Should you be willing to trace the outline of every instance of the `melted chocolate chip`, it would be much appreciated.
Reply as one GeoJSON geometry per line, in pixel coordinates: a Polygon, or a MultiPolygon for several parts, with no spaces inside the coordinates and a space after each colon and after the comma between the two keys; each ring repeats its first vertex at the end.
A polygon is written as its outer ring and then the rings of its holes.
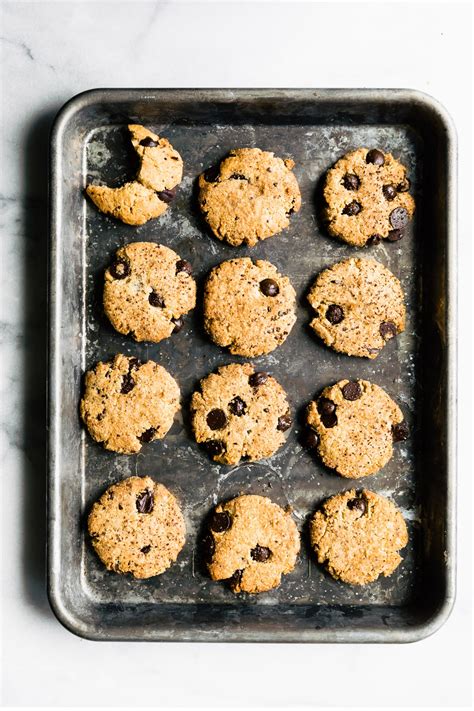
{"type": "Polygon", "coordinates": [[[156,147],[158,146],[158,142],[148,136],[147,136],[140,141],[140,145],[146,147],[156,147]]]}
{"type": "Polygon", "coordinates": [[[225,452],[225,445],[222,441],[218,440],[208,440],[203,443],[204,448],[210,456],[218,456],[225,452]]]}
{"type": "Polygon", "coordinates": [[[201,546],[202,554],[204,561],[209,565],[212,561],[215,550],[215,546],[214,539],[210,533],[203,538],[201,546]]]}
{"type": "Polygon", "coordinates": [[[400,229],[404,227],[408,224],[409,218],[408,213],[406,209],[402,207],[398,207],[391,212],[389,217],[391,226],[395,229],[400,229]]]}
{"type": "Polygon", "coordinates": [[[256,547],[251,550],[251,558],[257,562],[266,562],[271,556],[271,550],[267,547],[261,546],[257,544],[256,547]]]}
{"type": "Polygon", "coordinates": [[[127,277],[131,272],[131,268],[129,262],[124,260],[118,260],[114,263],[113,263],[109,269],[111,276],[116,279],[123,279],[127,277]]]}
{"type": "Polygon", "coordinates": [[[326,312],[326,318],[331,324],[336,325],[340,323],[344,318],[344,314],[343,310],[341,306],[334,304],[330,304],[326,312]]]}
{"type": "Polygon", "coordinates": [[[366,243],[366,246],[374,246],[380,243],[380,242],[382,238],[379,234],[375,234],[371,236],[370,236],[366,243]]]}
{"type": "Polygon", "coordinates": [[[278,418],[277,430],[284,432],[288,430],[291,427],[292,423],[292,419],[290,413],[288,412],[278,418]]]}
{"type": "Polygon", "coordinates": [[[352,499],[347,502],[347,507],[351,510],[355,510],[360,511],[362,515],[366,514],[368,506],[367,505],[367,499],[363,496],[359,496],[352,499]]]}
{"type": "Polygon", "coordinates": [[[347,383],[342,387],[342,393],[344,398],[349,401],[354,401],[360,398],[362,394],[362,391],[360,385],[357,381],[351,381],[347,383]]]}
{"type": "Polygon", "coordinates": [[[268,278],[261,281],[259,286],[262,293],[266,296],[271,297],[276,297],[279,293],[279,287],[276,281],[268,278]]]}
{"type": "Polygon", "coordinates": [[[240,417],[245,414],[246,408],[246,403],[237,395],[228,405],[229,409],[232,414],[240,417]]]}
{"type": "Polygon", "coordinates": [[[139,437],[139,440],[143,443],[148,443],[152,441],[156,433],[156,428],[151,427],[143,432],[139,437]]]}
{"type": "Polygon", "coordinates": [[[226,531],[230,529],[232,525],[232,519],[230,515],[226,510],[221,512],[214,512],[210,525],[211,530],[217,533],[221,533],[226,531]]]}
{"type": "Polygon", "coordinates": [[[309,426],[304,432],[302,438],[302,443],[304,447],[310,450],[316,449],[319,443],[319,438],[316,432],[309,426]]]}
{"type": "Polygon", "coordinates": [[[134,380],[131,376],[129,372],[123,376],[122,380],[121,391],[122,394],[128,394],[134,388],[136,384],[134,380]]]}
{"type": "Polygon", "coordinates": [[[394,185],[388,184],[390,185],[384,185],[382,190],[383,194],[387,201],[391,201],[396,197],[397,193],[396,187],[394,185]]]}
{"type": "Polygon", "coordinates": [[[403,421],[399,423],[392,426],[392,431],[393,441],[398,442],[403,441],[407,439],[409,435],[409,429],[407,424],[403,421]]]}
{"type": "Polygon", "coordinates": [[[136,496],[136,506],[138,513],[147,514],[151,513],[154,508],[154,496],[153,491],[147,489],[136,496]]]}
{"type": "Polygon", "coordinates": [[[179,260],[176,264],[176,273],[184,272],[191,276],[192,273],[192,266],[189,261],[185,260],[179,260]]]}
{"type": "Polygon", "coordinates": [[[227,417],[222,409],[213,409],[208,413],[206,418],[207,424],[211,430],[218,430],[222,429],[226,426],[227,422],[227,417]]]}
{"type": "Polygon", "coordinates": [[[380,150],[376,149],[371,149],[366,156],[366,163],[370,164],[370,163],[375,165],[380,166],[384,165],[385,159],[384,154],[380,150]]]}
{"type": "Polygon", "coordinates": [[[360,186],[360,181],[358,177],[354,174],[346,174],[343,179],[343,185],[347,190],[354,191],[358,190],[360,186]]]}
{"type": "Polygon", "coordinates": [[[148,299],[151,306],[159,308],[163,308],[165,307],[165,303],[163,298],[158,294],[156,292],[152,291],[149,295],[148,299]]]}
{"type": "Polygon", "coordinates": [[[397,329],[394,323],[390,321],[381,323],[379,329],[380,333],[383,339],[387,340],[397,335],[397,329]]]}
{"type": "Polygon", "coordinates": [[[163,202],[164,202],[168,204],[175,198],[177,189],[176,187],[171,189],[166,189],[162,191],[158,191],[157,194],[158,198],[163,202]]]}
{"type": "Polygon", "coordinates": [[[177,333],[182,329],[184,325],[184,321],[183,318],[179,317],[180,318],[174,318],[170,320],[174,323],[174,327],[172,333],[177,333]]]}
{"type": "Polygon", "coordinates": [[[263,372],[256,372],[249,376],[249,384],[253,387],[258,387],[263,384],[267,381],[269,376],[267,373],[263,372]]]}
{"type": "Polygon", "coordinates": [[[237,173],[233,173],[230,177],[229,179],[234,180],[247,180],[246,176],[242,174],[237,173]]]}
{"type": "Polygon", "coordinates": [[[398,241],[402,239],[404,235],[403,231],[400,229],[396,229],[389,231],[387,238],[389,242],[394,242],[398,241]]]}
{"type": "Polygon", "coordinates": [[[411,183],[409,179],[405,177],[397,186],[397,191],[400,192],[406,192],[410,189],[411,185],[411,183]]]}
{"type": "Polygon", "coordinates": [[[243,570],[236,570],[233,574],[229,580],[229,583],[232,588],[239,586],[241,582],[243,573],[243,570]]]}
{"type": "Polygon", "coordinates": [[[333,428],[337,423],[336,404],[328,398],[322,397],[318,400],[317,407],[318,411],[320,415],[322,423],[326,428],[333,428]]]}
{"type": "Polygon", "coordinates": [[[142,363],[139,359],[135,357],[131,357],[130,359],[129,357],[129,372],[130,372],[141,367],[142,363]]]}
{"type": "Polygon", "coordinates": [[[143,554],[147,554],[149,553],[151,549],[151,545],[147,545],[140,549],[143,554]]]}
{"type": "Polygon", "coordinates": [[[358,214],[361,210],[362,208],[360,204],[356,201],[353,201],[347,205],[343,208],[342,213],[343,214],[350,216],[354,216],[358,214]]]}
{"type": "Polygon", "coordinates": [[[211,183],[218,182],[220,171],[219,167],[212,167],[210,168],[204,172],[204,178],[206,182],[211,183]]]}

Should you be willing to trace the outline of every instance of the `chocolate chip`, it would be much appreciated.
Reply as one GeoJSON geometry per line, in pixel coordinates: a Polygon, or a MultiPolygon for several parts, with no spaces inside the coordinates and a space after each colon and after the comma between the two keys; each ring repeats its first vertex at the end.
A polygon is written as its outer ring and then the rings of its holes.
{"type": "Polygon", "coordinates": [[[261,281],[259,286],[262,293],[266,296],[271,297],[276,297],[279,293],[279,287],[276,281],[268,278],[261,281]]]}
{"type": "Polygon", "coordinates": [[[219,177],[220,171],[219,167],[211,167],[204,172],[204,178],[206,182],[211,183],[217,182],[219,177]]]}
{"type": "Polygon", "coordinates": [[[158,142],[148,136],[147,136],[140,141],[140,145],[146,147],[154,147],[158,146],[158,142]]]}
{"type": "Polygon", "coordinates": [[[129,372],[123,376],[122,380],[121,393],[124,394],[128,394],[134,388],[136,384],[134,380],[131,376],[129,372]]]}
{"type": "Polygon", "coordinates": [[[366,246],[374,246],[380,243],[380,242],[382,238],[379,234],[375,234],[371,236],[370,236],[366,243],[366,246]]]}
{"type": "Polygon", "coordinates": [[[360,186],[360,182],[359,177],[354,174],[346,174],[343,179],[343,185],[347,190],[356,191],[360,186]]]}
{"type": "Polygon", "coordinates": [[[396,197],[397,193],[396,187],[394,185],[388,184],[389,185],[384,185],[382,189],[384,197],[387,199],[385,200],[391,201],[396,197]]]}
{"type": "Polygon", "coordinates": [[[215,532],[220,533],[224,532],[230,529],[232,525],[232,520],[230,515],[226,510],[221,512],[216,512],[214,513],[210,524],[210,528],[215,532]]]}
{"type": "Polygon", "coordinates": [[[183,318],[179,317],[177,318],[172,318],[171,320],[173,324],[174,322],[174,327],[172,333],[177,333],[183,328],[184,322],[183,318]]]}
{"type": "Polygon", "coordinates": [[[352,202],[345,206],[343,210],[342,209],[342,214],[344,214],[350,216],[354,216],[358,214],[361,210],[362,209],[360,204],[356,201],[352,201],[352,202]]]}
{"type": "Polygon", "coordinates": [[[139,436],[139,440],[143,443],[148,443],[152,441],[156,433],[156,428],[151,427],[145,431],[139,436]]]}
{"type": "Polygon", "coordinates": [[[149,553],[151,549],[151,545],[147,545],[140,549],[143,554],[147,554],[149,553]]]}
{"type": "Polygon", "coordinates": [[[210,456],[218,456],[222,454],[225,450],[225,446],[223,442],[219,440],[208,440],[203,443],[204,448],[210,456]]]}
{"type": "Polygon", "coordinates": [[[403,231],[400,229],[396,229],[389,231],[387,238],[389,242],[394,242],[398,241],[402,239],[404,235],[403,231]]]}
{"type": "Polygon", "coordinates": [[[240,585],[242,577],[243,571],[244,570],[236,570],[233,574],[229,580],[229,585],[230,583],[231,587],[236,587],[240,585]]]}
{"type": "Polygon", "coordinates": [[[139,513],[148,514],[152,512],[154,508],[154,496],[153,491],[147,489],[139,494],[138,495],[136,501],[136,508],[139,513]]]}
{"type": "Polygon", "coordinates": [[[226,426],[227,422],[227,417],[222,409],[213,409],[208,413],[206,418],[207,424],[211,430],[218,430],[222,429],[226,426]]]}
{"type": "Polygon", "coordinates": [[[157,194],[160,200],[168,204],[175,198],[177,189],[176,187],[171,189],[166,189],[162,191],[158,191],[157,194]]]}
{"type": "Polygon", "coordinates": [[[322,397],[318,400],[317,407],[318,411],[320,415],[323,425],[327,428],[333,428],[337,423],[336,404],[328,398],[322,397]]]}
{"type": "Polygon", "coordinates": [[[292,215],[295,211],[294,207],[291,207],[286,213],[286,214],[288,217],[292,215]]]}
{"type": "Polygon", "coordinates": [[[366,163],[370,164],[370,163],[375,165],[380,166],[384,165],[385,159],[384,154],[380,150],[376,149],[371,149],[366,156],[366,163]]]}
{"type": "Polygon", "coordinates": [[[278,418],[277,430],[284,432],[288,430],[291,427],[292,423],[292,419],[290,413],[288,412],[278,418]]]}
{"type": "Polygon", "coordinates": [[[269,376],[267,373],[263,372],[256,372],[249,376],[249,384],[253,387],[258,387],[263,384],[267,381],[269,376]]]}
{"type": "Polygon", "coordinates": [[[186,260],[179,260],[176,264],[176,273],[184,272],[191,276],[192,273],[192,265],[186,260]]]}
{"type": "Polygon", "coordinates": [[[245,414],[246,408],[246,403],[237,395],[228,405],[229,409],[232,414],[240,417],[245,414]]]}
{"type": "Polygon", "coordinates": [[[113,263],[109,269],[111,276],[116,279],[124,279],[130,274],[131,270],[129,262],[124,260],[118,260],[114,263],[113,263]]]}
{"type": "Polygon", "coordinates": [[[347,507],[351,510],[356,510],[360,511],[362,515],[366,513],[368,507],[366,498],[360,495],[359,497],[352,499],[347,502],[347,507]]]}
{"type": "Polygon", "coordinates": [[[271,556],[271,551],[268,547],[264,547],[257,544],[256,547],[251,550],[251,557],[257,562],[264,562],[268,560],[271,556]]]}
{"type": "Polygon", "coordinates": [[[405,177],[397,186],[397,191],[400,192],[406,192],[410,189],[411,185],[411,183],[409,179],[405,177]]]}
{"type": "Polygon", "coordinates": [[[242,174],[237,173],[233,173],[230,177],[229,179],[234,180],[247,180],[246,176],[245,176],[242,174]]]}
{"type": "Polygon", "coordinates": [[[135,357],[131,357],[130,359],[129,357],[129,372],[133,370],[135,370],[141,367],[142,363],[139,359],[135,357]]]}
{"type": "Polygon", "coordinates": [[[406,209],[402,207],[398,207],[391,212],[389,217],[391,226],[396,229],[400,229],[404,227],[408,224],[409,218],[408,213],[406,209]]]}
{"type": "Polygon", "coordinates": [[[319,438],[316,432],[310,426],[304,432],[302,438],[302,443],[304,447],[310,450],[312,449],[316,449],[319,443],[319,438]]]}
{"type": "Polygon", "coordinates": [[[201,546],[202,554],[204,561],[209,565],[212,561],[215,550],[215,543],[213,538],[211,534],[208,534],[203,538],[201,546]]]}
{"type": "Polygon", "coordinates": [[[344,398],[349,401],[354,401],[360,398],[362,394],[362,391],[360,385],[357,381],[351,381],[347,383],[342,387],[342,393],[344,398]]]}
{"type": "Polygon", "coordinates": [[[344,314],[343,310],[341,306],[334,304],[330,304],[326,312],[326,318],[331,324],[335,325],[341,322],[344,318],[344,314]]]}
{"type": "Polygon", "coordinates": [[[163,298],[158,294],[156,292],[152,291],[149,295],[148,299],[150,304],[154,307],[164,308],[165,307],[165,303],[163,298]]]}
{"type": "Polygon", "coordinates": [[[397,335],[397,329],[394,323],[390,321],[381,323],[379,329],[380,333],[383,339],[387,340],[397,335]]]}
{"type": "Polygon", "coordinates": [[[407,439],[409,435],[409,429],[407,424],[403,421],[399,423],[392,426],[392,431],[393,441],[398,442],[403,441],[407,439]]]}

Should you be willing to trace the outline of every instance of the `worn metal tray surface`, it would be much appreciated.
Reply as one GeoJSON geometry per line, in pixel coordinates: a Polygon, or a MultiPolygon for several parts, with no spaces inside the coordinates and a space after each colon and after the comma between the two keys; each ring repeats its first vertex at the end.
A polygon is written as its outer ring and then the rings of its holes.
{"type": "Polygon", "coordinates": [[[448,616],[454,597],[454,343],[455,136],[448,116],[434,100],[417,92],[399,90],[98,90],[77,96],[60,111],[52,134],[50,451],[49,460],[49,596],[56,615],[71,630],[87,638],[115,640],[280,641],[331,642],[396,642],[417,640],[436,630],[448,616]],[[192,262],[200,290],[210,268],[226,259],[244,255],[268,259],[290,278],[298,294],[298,321],[286,342],[271,354],[254,360],[259,369],[272,372],[287,390],[296,421],[286,444],[269,460],[229,467],[214,464],[194,443],[187,418],[188,400],[200,378],[222,364],[238,360],[210,342],[203,331],[200,310],[187,317],[184,330],[160,344],[138,344],[114,331],[101,311],[102,272],[119,246],[138,240],[153,240],[167,245],[192,262]],[[322,387],[345,377],[368,379],[381,385],[400,403],[411,429],[411,439],[397,446],[393,458],[381,472],[356,483],[392,498],[405,514],[411,540],[394,575],[364,587],[352,587],[332,579],[311,557],[308,544],[307,518],[324,498],[351,487],[351,483],[328,470],[298,443],[305,405],[322,387]],[[294,158],[304,204],[286,231],[250,249],[229,247],[209,234],[196,208],[195,189],[197,174],[238,146],[255,146],[294,158]],[[202,567],[197,547],[205,517],[215,503],[242,493],[266,494],[283,506],[290,504],[304,540],[299,563],[276,590],[256,596],[234,594],[223,584],[210,581],[202,567]],[[143,582],[106,571],[91,548],[83,525],[91,503],[110,484],[133,474],[151,476],[173,490],[183,505],[187,526],[187,542],[176,564],[167,573],[143,582]],[[84,370],[118,352],[159,361],[175,376],[182,390],[183,409],[165,440],[144,446],[140,455],[124,456],[102,450],[81,427],[78,410],[84,370]],[[308,328],[311,315],[304,296],[318,271],[350,255],[377,258],[400,278],[406,293],[408,320],[406,332],[390,342],[375,361],[336,354],[316,339],[308,328]],[[417,204],[416,216],[403,241],[358,250],[328,237],[318,216],[322,175],[343,153],[360,146],[375,146],[391,151],[408,166],[417,204]],[[126,123],[139,121],[169,139],[185,159],[185,173],[175,201],[165,215],[137,229],[103,216],[83,198],[83,187],[91,179],[119,186],[132,171],[126,123]]]}

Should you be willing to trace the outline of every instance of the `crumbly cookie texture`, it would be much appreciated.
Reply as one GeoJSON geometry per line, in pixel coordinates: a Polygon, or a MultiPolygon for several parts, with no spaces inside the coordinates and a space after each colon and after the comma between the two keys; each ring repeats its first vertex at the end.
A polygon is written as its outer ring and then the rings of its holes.
{"type": "Polygon", "coordinates": [[[105,312],[115,329],[122,334],[131,334],[136,341],[159,342],[182,328],[184,315],[194,308],[196,301],[196,286],[193,277],[191,264],[184,260],[172,250],[162,245],[150,242],[135,242],[127,245],[118,250],[114,261],[106,271],[103,300],[105,312]]]}
{"type": "Polygon", "coordinates": [[[403,230],[411,219],[415,209],[415,202],[409,192],[410,182],[407,177],[406,168],[389,153],[384,153],[377,149],[360,148],[344,155],[327,174],[324,190],[324,197],[327,205],[325,212],[329,233],[354,246],[364,246],[369,242],[376,243],[382,239],[397,241],[403,236],[403,230]]]}
{"type": "Polygon", "coordinates": [[[202,444],[208,453],[215,461],[225,464],[236,464],[244,457],[253,461],[271,456],[285,441],[285,432],[290,429],[292,421],[286,394],[280,384],[271,376],[263,372],[256,372],[250,363],[226,365],[219,368],[217,373],[209,375],[200,382],[200,390],[193,394],[191,402],[192,424],[196,441],[202,444]]]}
{"type": "Polygon", "coordinates": [[[388,341],[405,329],[405,315],[404,294],[399,280],[385,267],[375,260],[351,258],[333,265],[319,274],[308,295],[308,301],[317,314],[310,325],[323,342],[335,350],[350,355],[375,358],[388,341]]]}
{"type": "Polygon", "coordinates": [[[408,544],[408,534],[405,522],[400,512],[392,502],[384,497],[367,490],[358,493],[353,490],[334,496],[327,500],[315,514],[311,522],[310,531],[311,544],[319,561],[334,578],[353,585],[362,585],[375,581],[380,575],[389,576],[398,566],[402,559],[398,552],[408,544]]]}
{"type": "Polygon", "coordinates": [[[253,357],[269,353],[285,341],[296,320],[295,307],[295,291],[288,278],[280,274],[274,265],[267,261],[259,260],[253,262],[248,257],[224,261],[212,270],[205,284],[204,297],[204,320],[206,331],[217,345],[228,348],[232,354],[253,357]]]}
{"type": "Polygon", "coordinates": [[[335,385],[325,388],[318,399],[310,403],[307,410],[307,424],[316,431],[318,438],[318,452],[325,465],[335,470],[344,477],[357,478],[366,476],[376,473],[389,461],[393,453],[393,441],[400,441],[403,428],[398,427],[403,421],[403,414],[398,406],[381,387],[364,380],[342,380],[335,385]]]}
{"type": "Polygon", "coordinates": [[[282,575],[287,574],[294,569],[300,546],[300,539],[295,523],[290,514],[266,497],[251,495],[243,495],[217,506],[210,520],[210,530],[203,543],[204,555],[212,580],[227,580],[234,592],[259,593],[273,589],[280,584],[282,575]]]}
{"type": "Polygon", "coordinates": [[[180,390],[175,380],[163,367],[153,361],[142,363],[137,359],[118,354],[113,361],[98,363],[93,370],[87,372],[85,379],[85,391],[80,406],[81,417],[93,439],[103,444],[106,449],[121,453],[129,454],[139,452],[143,443],[163,438],[172,426],[174,417],[180,406],[180,390]]]}
{"type": "Polygon", "coordinates": [[[164,213],[175,196],[175,189],[182,179],[183,163],[180,155],[165,138],[161,138],[151,131],[140,125],[129,124],[132,144],[138,155],[140,164],[136,179],[117,188],[88,184],[85,191],[99,210],[130,225],[138,226],[164,213]]]}
{"type": "Polygon", "coordinates": [[[108,570],[120,573],[131,573],[135,578],[143,579],[162,574],[177,558],[185,542],[185,522],[177,500],[169,490],[149,477],[138,477],[134,476],[112,485],[93,505],[88,518],[88,528],[94,549],[108,570]]]}
{"type": "Polygon", "coordinates": [[[289,159],[283,160],[272,153],[255,148],[234,149],[221,163],[218,169],[210,168],[199,177],[199,204],[205,218],[216,237],[234,246],[244,243],[250,246],[280,232],[289,225],[289,216],[301,208],[301,198],[298,183],[292,171],[295,163],[289,159]]]}

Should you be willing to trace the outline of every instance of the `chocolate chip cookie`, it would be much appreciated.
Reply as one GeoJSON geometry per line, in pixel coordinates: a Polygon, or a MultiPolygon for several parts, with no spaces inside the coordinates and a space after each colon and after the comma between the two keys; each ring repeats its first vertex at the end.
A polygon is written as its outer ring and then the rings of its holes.
{"type": "Polygon", "coordinates": [[[130,124],[129,128],[132,144],[137,154],[140,163],[136,179],[116,188],[89,184],[86,188],[86,193],[100,211],[118,219],[127,224],[137,226],[164,213],[175,196],[177,185],[181,182],[183,170],[183,162],[180,155],[165,138],[161,138],[151,131],[140,125],[130,124]]]}
{"type": "Polygon", "coordinates": [[[80,404],[80,410],[83,421],[94,440],[103,444],[106,449],[121,453],[129,454],[139,452],[143,444],[163,438],[172,426],[174,417],[179,408],[180,390],[175,380],[163,367],[153,361],[142,363],[136,358],[117,354],[112,362],[98,362],[93,370],[88,371],[85,378],[85,392],[80,404]]]}
{"type": "Polygon", "coordinates": [[[391,501],[382,496],[366,490],[359,493],[352,490],[329,498],[315,514],[311,522],[310,531],[311,544],[319,561],[334,578],[353,585],[362,585],[375,581],[380,575],[389,576],[398,566],[402,560],[398,552],[408,544],[407,528],[401,513],[391,501]]]}
{"type": "Polygon", "coordinates": [[[135,578],[142,579],[161,574],[176,560],[185,542],[185,523],[177,500],[163,485],[156,483],[149,477],[142,477],[133,476],[110,486],[94,504],[88,518],[88,529],[94,549],[107,569],[120,573],[131,573],[135,578]]]}
{"type": "Polygon", "coordinates": [[[405,310],[403,290],[398,279],[385,267],[375,260],[351,258],[336,264],[320,273],[308,295],[308,301],[317,314],[310,325],[323,342],[335,350],[350,355],[375,358],[388,341],[405,329],[405,310]]]}
{"type": "Polygon", "coordinates": [[[242,148],[231,151],[218,168],[207,169],[199,178],[199,205],[206,220],[216,237],[234,246],[244,243],[250,246],[280,232],[289,225],[289,216],[300,209],[301,199],[298,183],[292,171],[295,163],[289,159],[283,160],[272,153],[255,148],[242,148]]]}
{"type": "Polygon", "coordinates": [[[200,382],[200,390],[193,394],[191,402],[192,424],[196,441],[202,444],[207,452],[215,461],[225,464],[236,464],[243,458],[254,461],[271,456],[285,441],[285,433],[293,424],[285,391],[273,377],[264,372],[256,372],[250,363],[226,365],[219,368],[216,374],[210,374],[200,382]]]}
{"type": "Polygon", "coordinates": [[[243,495],[217,506],[211,518],[209,532],[203,542],[203,553],[212,580],[227,580],[233,592],[259,593],[273,589],[279,585],[283,574],[287,574],[294,569],[300,546],[300,538],[295,524],[290,514],[266,497],[254,495],[243,495]]]}
{"type": "Polygon", "coordinates": [[[376,149],[359,148],[345,155],[328,171],[324,188],[324,197],[326,202],[325,217],[327,221],[329,233],[354,246],[361,246],[378,242],[382,239],[397,241],[403,236],[403,231],[413,216],[415,205],[413,197],[409,194],[410,184],[405,167],[390,154],[376,149]]]}
{"type": "Polygon", "coordinates": [[[325,465],[347,478],[359,478],[376,473],[389,461],[393,453],[393,442],[401,441],[409,435],[401,410],[382,388],[364,380],[342,380],[335,385],[325,388],[317,400],[310,403],[307,410],[307,423],[316,435],[314,445],[325,465]]]}
{"type": "Polygon", "coordinates": [[[159,342],[182,328],[184,315],[194,308],[196,300],[196,286],[192,275],[192,265],[187,261],[182,259],[172,250],[162,245],[150,242],[137,242],[126,245],[117,251],[115,260],[105,273],[105,281],[103,301],[105,312],[117,332],[130,335],[137,341],[159,342]]]}
{"type": "Polygon", "coordinates": [[[288,278],[280,274],[274,265],[267,261],[259,260],[253,262],[248,257],[224,261],[212,270],[205,284],[204,297],[204,322],[206,330],[212,339],[217,345],[228,348],[232,354],[253,357],[269,353],[285,341],[295,322],[295,292],[288,278]]]}

